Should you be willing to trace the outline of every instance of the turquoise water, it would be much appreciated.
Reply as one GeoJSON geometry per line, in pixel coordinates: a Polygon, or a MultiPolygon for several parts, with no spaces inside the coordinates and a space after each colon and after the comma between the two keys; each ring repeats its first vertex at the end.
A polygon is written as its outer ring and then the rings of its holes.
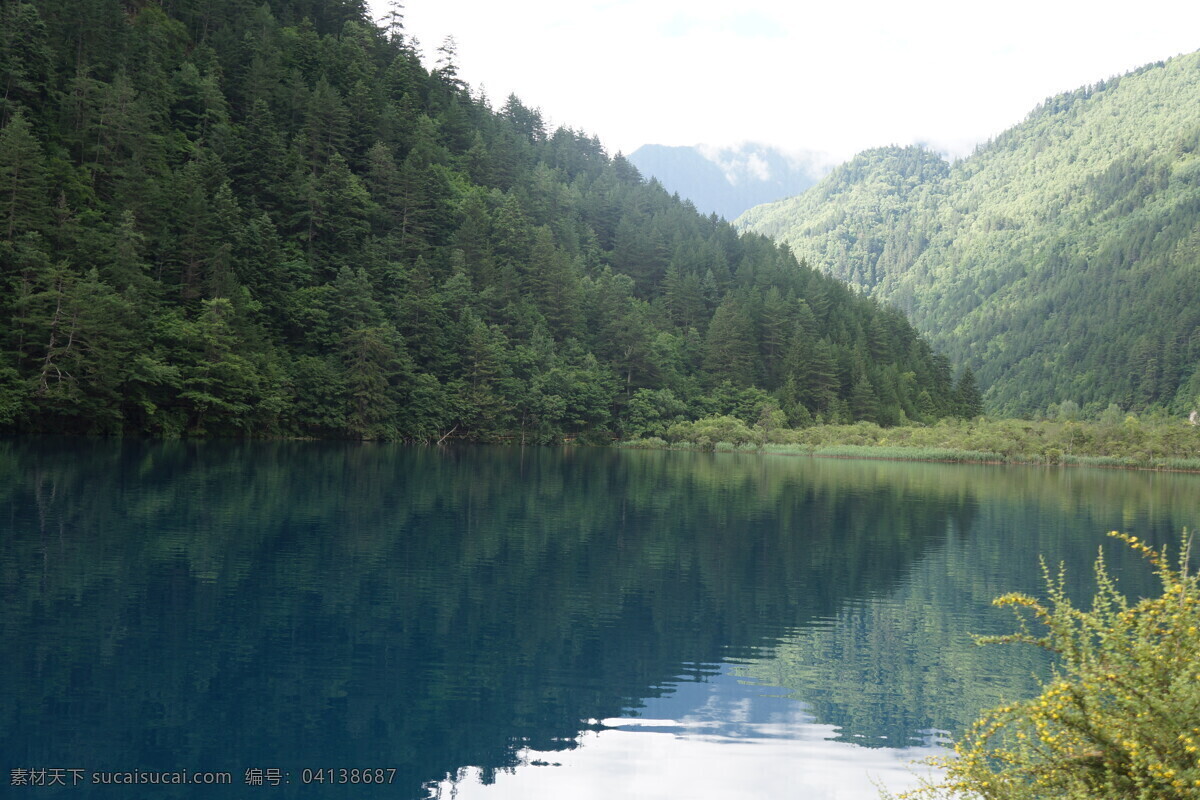
{"type": "Polygon", "coordinates": [[[0,442],[0,763],[7,789],[16,770],[48,770],[68,785],[36,789],[39,796],[124,797],[468,797],[874,798],[877,782],[900,789],[915,780],[907,761],[937,751],[984,706],[1032,691],[1048,666],[1040,654],[1013,647],[975,648],[969,634],[1006,632],[1010,618],[988,604],[996,594],[1040,589],[1039,556],[1065,563],[1082,597],[1099,546],[1132,595],[1153,591],[1144,567],[1103,536],[1114,527],[1163,542],[1200,520],[1200,476],[591,449],[431,448],[353,444],[8,440],[0,442]],[[108,772],[144,782],[180,772],[228,773],[230,785],[108,785],[108,772]]]}

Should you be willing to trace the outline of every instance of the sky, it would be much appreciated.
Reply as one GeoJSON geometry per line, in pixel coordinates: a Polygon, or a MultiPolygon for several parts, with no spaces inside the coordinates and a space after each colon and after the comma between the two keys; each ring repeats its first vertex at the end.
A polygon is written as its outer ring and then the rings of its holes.
{"type": "MultiPolygon", "coordinates": [[[[1020,121],[1044,98],[1200,47],[1200,3],[1175,0],[1108,1],[1020,0],[985,4],[969,0],[837,2],[738,0],[404,0],[407,34],[417,37],[430,67],[445,36],[457,39],[459,75],[498,106],[513,92],[528,106],[540,108],[547,121],[598,136],[609,152],[631,152],[643,144],[730,146],[749,141],[767,144],[787,152],[818,151],[839,162],[870,146],[919,143],[958,157],[1020,121]]],[[[387,0],[370,0],[381,18],[387,0]]]]}

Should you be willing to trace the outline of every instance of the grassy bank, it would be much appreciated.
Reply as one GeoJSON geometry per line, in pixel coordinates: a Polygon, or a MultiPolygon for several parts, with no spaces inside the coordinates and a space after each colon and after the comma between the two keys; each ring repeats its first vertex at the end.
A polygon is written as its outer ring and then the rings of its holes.
{"type": "Polygon", "coordinates": [[[753,427],[731,417],[716,417],[671,426],[666,437],[628,440],[620,443],[623,448],[676,449],[727,452],[761,452],[828,457],[894,459],[899,460],[1087,466],[1200,471],[1200,428],[1175,419],[1140,420],[1131,416],[1118,423],[1071,421],[1037,421],[1006,419],[945,420],[934,425],[885,428],[865,422],[848,425],[825,425],[800,429],[753,427]]]}

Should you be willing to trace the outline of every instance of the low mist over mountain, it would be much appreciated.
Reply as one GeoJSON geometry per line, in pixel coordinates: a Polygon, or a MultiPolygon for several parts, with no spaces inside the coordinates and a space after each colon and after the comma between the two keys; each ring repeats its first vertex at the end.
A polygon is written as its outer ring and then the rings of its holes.
{"type": "Polygon", "coordinates": [[[883,148],[862,153],[798,197],[753,209],[737,221],[740,228],[770,235],[813,264],[910,313],[916,325],[957,362],[975,367],[993,411],[1025,415],[1068,400],[1097,409],[1114,402],[1124,409],[1166,408],[1183,414],[1200,394],[1200,91],[1200,55],[1194,52],[1046,100],[1021,123],[953,165],[920,148],[883,148]]]}
{"type": "Polygon", "coordinates": [[[764,145],[747,143],[734,147],[643,145],[627,157],[644,176],[655,178],[669,191],[691,201],[702,214],[714,213],[731,220],[753,206],[792,196],[804,191],[830,171],[831,165],[826,155],[809,152],[788,154],[764,145]]]}

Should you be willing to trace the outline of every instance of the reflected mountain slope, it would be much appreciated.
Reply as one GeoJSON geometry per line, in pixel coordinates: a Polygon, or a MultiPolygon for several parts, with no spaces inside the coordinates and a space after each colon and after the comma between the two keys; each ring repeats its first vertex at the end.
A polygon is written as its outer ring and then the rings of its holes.
{"type": "MultiPolygon", "coordinates": [[[[18,644],[0,664],[0,748],[17,764],[103,769],[230,770],[237,785],[247,768],[280,768],[293,778],[276,796],[313,794],[298,782],[302,768],[397,767],[395,786],[323,787],[330,794],[423,797],[470,766],[485,783],[527,761],[529,753],[574,749],[591,721],[628,718],[688,681],[707,681],[731,660],[759,683],[782,686],[803,700],[819,722],[838,726],[847,740],[925,723],[909,711],[882,718],[876,707],[852,703],[860,679],[843,639],[862,639],[886,659],[876,671],[884,689],[938,708],[931,692],[904,689],[912,671],[931,669],[910,644],[893,648],[875,614],[864,632],[847,622],[849,610],[887,596],[906,620],[943,599],[921,594],[922,571],[948,569],[963,580],[947,589],[951,604],[981,601],[1011,586],[977,570],[979,558],[1003,561],[1011,546],[979,534],[980,520],[1000,513],[988,493],[1019,492],[1022,479],[952,467],[591,449],[425,448],[329,443],[0,441],[0,636],[18,644]]],[[[1071,492],[1049,491],[1045,478],[1028,481],[1028,490],[1045,494],[1034,506],[1070,504],[1071,492]]],[[[934,609],[922,628],[948,631],[967,623],[934,609]]],[[[1027,543],[1036,579],[1036,552],[1057,552],[1036,536],[1027,543]]],[[[120,789],[79,786],[78,796],[114,796],[120,789]]],[[[1006,688],[1025,686],[1005,674],[996,678],[1006,688]]]]}

